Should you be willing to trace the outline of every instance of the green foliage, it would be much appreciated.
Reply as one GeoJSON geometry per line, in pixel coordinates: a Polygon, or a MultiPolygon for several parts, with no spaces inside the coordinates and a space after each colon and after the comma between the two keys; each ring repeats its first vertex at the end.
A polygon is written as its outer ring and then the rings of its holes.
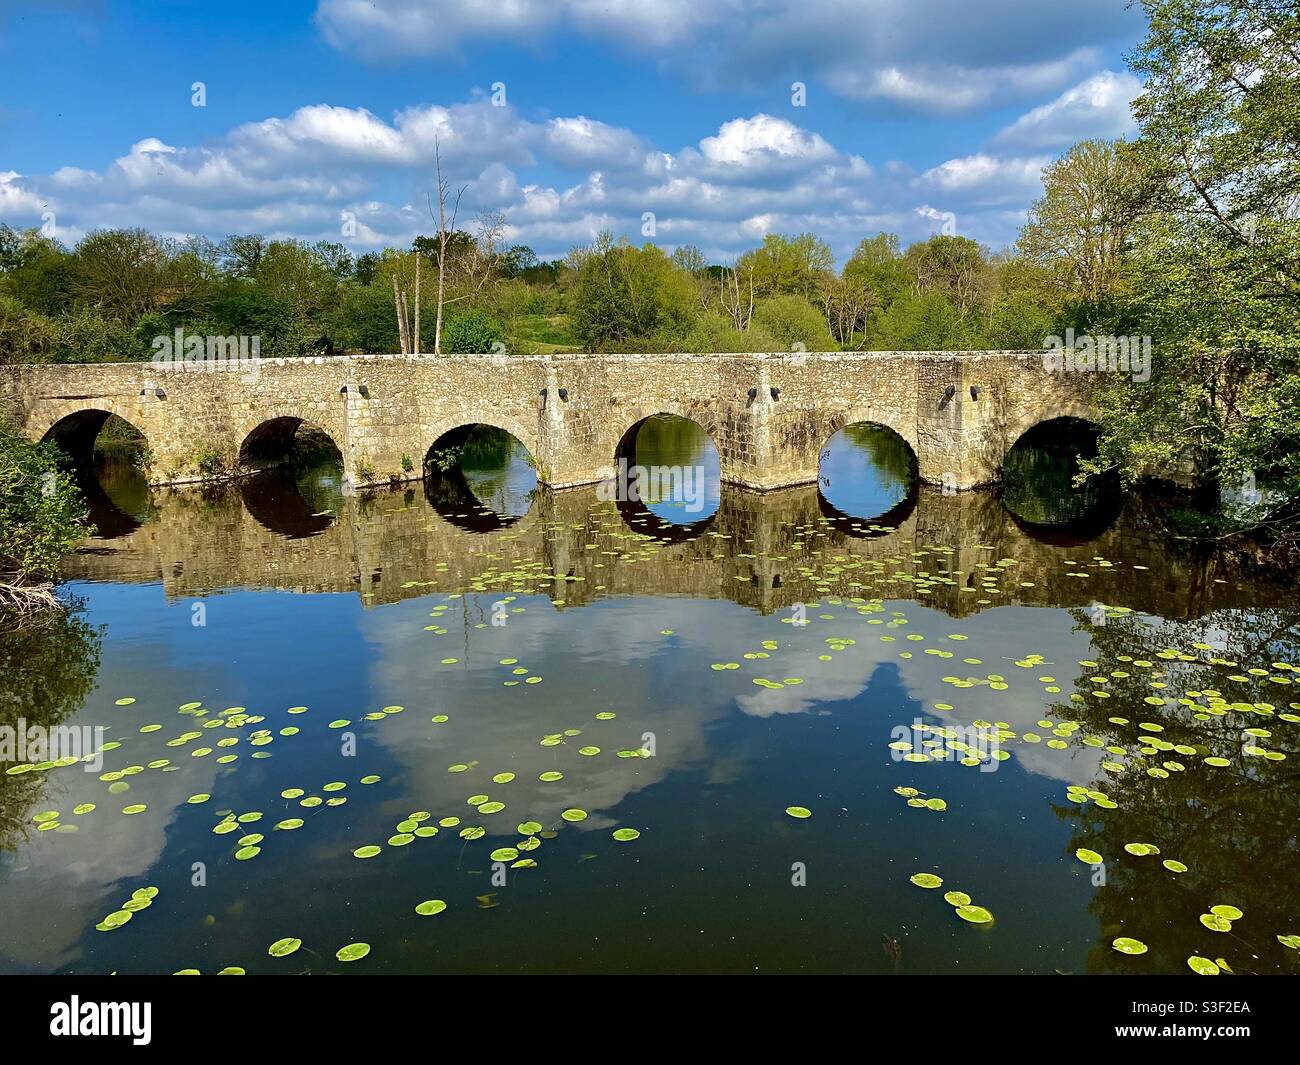
{"type": "Polygon", "coordinates": [[[581,264],[570,298],[570,313],[574,334],[587,350],[617,349],[634,350],[649,340],[670,350],[681,345],[694,318],[698,295],[694,279],[671,261],[662,250],[648,243],[639,249],[625,243],[616,243],[605,233],[581,264]]]}
{"type": "Polygon", "coordinates": [[[227,463],[225,455],[218,447],[206,441],[198,440],[194,445],[192,461],[196,469],[203,475],[207,477],[220,476],[227,472],[227,463]]]}
{"type": "Polygon", "coordinates": [[[58,344],[59,330],[57,323],[39,312],[23,305],[18,299],[0,290],[0,362],[20,363],[49,361],[58,344]]]}
{"type": "Polygon", "coordinates": [[[86,513],[79,490],[62,464],[62,454],[54,444],[32,444],[6,424],[0,421],[0,581],[11,584],[51,580],[56,576],[62,559],[88,532],[86,513]]]}
{"type": "Polygon", "coordinates": [[[868,330],[868,347],[872,350],[942,350],[963,349],[972,345],[971,331],[961,319],[956,308],[941,291],[931,290],[920,294],[908,292],[901,295],[881,314],[874,318],[868,330]]]}
{"type": "Polygon", "coordinates": [[[785,350],[779,341],[763,327],[751,325],[747,330],[737,330],[729,318],[719,313],[705,313],[698,317],[686,339],[683,350],[696,353],[721,352],[725,353],[770,352],[785,350]]]}
{"type": "Polygon", "coordinates": [[[444,334],[442,340],[443,353],[454,354],[488,353],[494,350],[494,345],[504,342],[504,334],[498,321],[484,310],[475,309],[448,317],[444,324],[444,334]]]}
{"type": "Polygon", "coordinates": [[[778,346],[775,350],[794,350],[819,351],[836,350],[837,346],[828,331],[826,320],[821,311],[802,296],[790,294],[771,297],[759,303],[755,311],[754,320],[758,328],[764,331],[776,341],[778,346]]]}
{"type": "Polygon", "coordinates": [[[1300,303],[1300,221],[1293,207],[1300,196],[1300,21],[1293,4],[1275,0],[1144,0],[1150,30],[1131,62],[1146,80],[1134,107],[1141,134],[1126,151],[1139,174],[1133,199],[1134,225],[1126,289],[1118,305],[1097,316],[1122,316],[1153,337],[1154,374],[1147,385],[1110,380],[1100,392],[1104,413],[1101,453],[1090,469],[1116,468],[1129,480],[1191,458],[1203,485],[1236,485],[1247,475],[1273,491],[1270,524],[1295,536],[1300,515],[1300,340],[1294,327],[1300,303]]]}
{"type": "Polygon", "coordinates": [[[400,350],[398,330],[390,287],[386,290],[378,284],[356,284],[343,287],[335,310],[328,320],[328,331],[340,348],[373,353],[394,353],[400,350]]]}

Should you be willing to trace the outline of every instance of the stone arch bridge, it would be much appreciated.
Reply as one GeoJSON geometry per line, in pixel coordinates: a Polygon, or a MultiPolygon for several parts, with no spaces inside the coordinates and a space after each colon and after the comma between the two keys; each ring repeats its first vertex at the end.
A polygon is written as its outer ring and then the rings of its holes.
{"type": "Polygon", "coordinates": [[[71,448],[90,445],[109,415],[118,415],[141,431],[149,447],[151,480],[158,484],[191,481],[237,469],[250,439],[266,442],[309,422],[329,435],[341,451],[347,480],[355,486],[419,478],[427,450],[444,434],[469,424],[484,423],[508,430],[530,451],[542,481],[557,488],[605,479],[629,430],[651,415],[666,413],[693,419],[710,434],[719,452],[722,480],[764,490],[815,481],[822,447],[839,428],[857,422],[879,423],[897,432],[914,450],[921,479],[965,489],[997,480],[1004,454],[1027,429],[1047,419],[1090,416],[1090,374],[1049,371],[1040,352],[883,352],[879,353],[701,354],[498,356],[351,356],[281,359],[221,365],[137,363],[0,366],[0,409],[32,440],[54,435],[71,448]]]}

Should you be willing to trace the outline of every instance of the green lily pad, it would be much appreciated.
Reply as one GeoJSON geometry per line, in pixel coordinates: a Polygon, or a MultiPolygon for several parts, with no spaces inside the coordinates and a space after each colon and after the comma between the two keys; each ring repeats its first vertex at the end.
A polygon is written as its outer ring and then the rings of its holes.
{"type": "Polygon", "coordinates": [[[268,949],[268,955],[275,957],[283,957],[294,953],[301,947],[302,943],[301,939],[292,937],[288,937],[275,941],[268,949]]]}
{"type": "Polygon", "coordinates": [[[362,942],[350,944],[340,949],[336,954],[336,958],[341,962],[352,962],[362,959],[370,953],[371,949],[370,945],[362,942]]]}

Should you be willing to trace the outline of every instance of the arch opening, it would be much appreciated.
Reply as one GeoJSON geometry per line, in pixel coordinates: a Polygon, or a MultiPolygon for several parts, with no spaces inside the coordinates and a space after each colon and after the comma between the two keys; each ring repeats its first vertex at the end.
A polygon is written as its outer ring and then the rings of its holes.
{"type": "Polygon", "coordinates": [[[819,494],[824,506],[844,517],[886,525],[897,525],[915,503],[919,485],[917,457],[911,445],[893,429],[875,422],[854,422],[842,427],[829,438],[820,452],[818,474],[819,494]]]}
{"type": "Polygon", "coordinates": [[[599,498],[616,501],[625,511],[643,511],[656,518],[656,527],[663,525],[691,526],[712,518],[719,508],[721,499],[720,455],[714,442],[704,427],[691,419],[672,414],[658,413],[642,419],[627,429],[619,442],[615,455],[614,476],[597,487],[599,498]]]}
{"type": "Polygon", "coordinates": [[[331,436],[318,425],[295,416],[281,416],[260,423],[243,439],[238,456],[238,467],[245,480],[239,487],[246,507],[255,519],[272,531],[290,538],[301,538],[321,532],[335,520],[343,505],[343,459],[340,449],[331,436]]]}
{"type": "Polygon", "coordinates": [[[1100,431],[1096,423],[1072,416],[1048,419],[1026,429],[1004,456],[1001,473],[1001,500],[1014,518],[1026,525],[1077,532],[1084,535],[1105,529],[1118,514],[1123,501],[1117,477],[1109,474],[1089,477],[1078,484],[1075,479],[1081,474],[1080,461],[1097,456],[1100,431]]]}
{"type": "Polygon", "coordinates": [[[423,460],[426,498],[449,521],[475,531],[491,531],[518,520],[529,512],[539,485],[535,460],[523,443],[505,429],[486,423],[469,423],[447,430],[430,446],[423,460]]]}
{"type": "Polygon", "coordinates": [[[145,437],[135,425],[106,410],[88,409],[69,414],[51,426],[41,440],[55,444],[69,456],[73,473],[85,500],[96,538],[111,539],[131,533],[152,516],[153,507],[148,480],[149,451],[145,437]]]}

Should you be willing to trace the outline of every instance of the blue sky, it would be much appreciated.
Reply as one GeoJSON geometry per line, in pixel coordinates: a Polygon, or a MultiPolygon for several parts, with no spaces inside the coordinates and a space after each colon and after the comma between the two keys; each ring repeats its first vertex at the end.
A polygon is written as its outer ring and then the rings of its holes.
{"type": "Polygon", "coordinates": [[[1120,0],[500,0],[320,0],[316,2],[132,3],[0,0],[0,219],[18,228],[44,224],[69,244],[94,228],[137,225],[172,235],[244,232],[344,241],[360,252],[428,233],[435,136],[453,183],[466,186],[462,222],[485,210],[504,213],[508,239],[555,258],[607,228],[641,241],[646,212],[653,213],[656,244],[698,244],[713,261],[725,261],[771,232],[816,231],[842,259],[862,237],[884,229],[914,241],[938,229],[946,215],[958,232],[997,248],[1010,242],[1040,187],[1040,168],[1079,138],[1131,133],[1128,105],[1138,87],[1122,60],[1144,31],[1142,16],[1120,0]],[[194,82],[204,83],[205,106],[192,105],[194,82]],[[795,81],[806,86],[802,107],[793,99],[795,81]]]}

